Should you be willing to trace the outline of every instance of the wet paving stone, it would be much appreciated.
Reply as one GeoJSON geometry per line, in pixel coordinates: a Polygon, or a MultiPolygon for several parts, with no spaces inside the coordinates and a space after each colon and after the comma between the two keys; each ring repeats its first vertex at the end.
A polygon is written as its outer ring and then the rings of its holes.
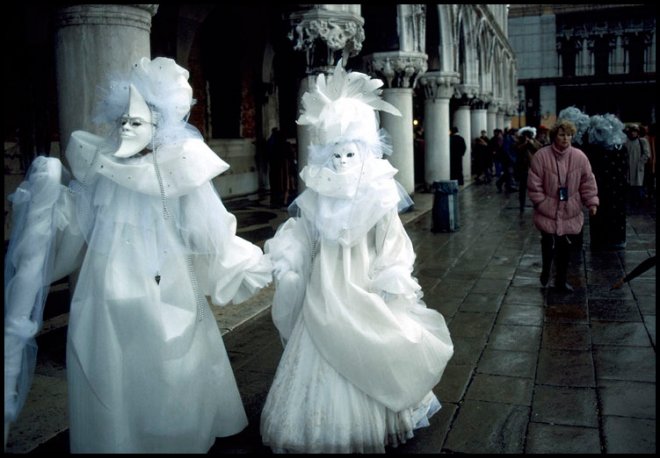
{"type": "Polygon", "coordinates": [[[564,426],[539,423],[530,423],[527,441],[524,453],[533,454],[602,454],[598,428],[591,428],[564,426]]]}
{"type": "Polygon", "coordinates": [[[500,324],[496,324],[491,333],[488,343],[488,348],[496,350],[504,350],[523,351],[538,352],[541,338],[541,332],[542,328],[538,326],[527,326],[500,324]]]}
{"type": "Polygon", "coordinates": [[[475,338],[459,337],[451,336],[454,343],[454,353],[449,363],[452,365],[468,365],[475,366],[484,351],[485,339],[483,338],[475,338]]]}
{"type": "Polygon", "coordinates": [[[534,326],[541,326],[543,322],[544,311],[543,307],[538,306],[520,305],[507,305],[502,306],[497,318],[497,324],[507,325],[534,326]]]}
{"type": "Polygon", "coordinates": [[[579,304],[586,303],[587,299],[587,292],[583,289],[578,288],[576,287],[574,292],[564,292],[554,287],[554,280],[551,280],[550,286],[546,289],[546,301],[547,305],[572,304],[579,304]]]}
{"type": "Polygon", "coordinates": [[[527,271],[523,271],[518,269],[514,278],[510,285],[517,287],[540,287],[539,274],[535,272],[527,271]]]}
{"type": "Polygon", "coordinates": [[[516,268],[507,266],[497,266],[490,264],[482,271],[480,278],[505,279],[511,280],[514,276],[516,268]]]}
{"type": "Polygon", "coordinates": [[[637,302],[640,312],[645,315],[656,315],[657,306],[656,302],[657,300],[655,296],[642,296],[637,298],[637,302]]]}
{"type": "Polygon", "coordinates": [[[431,294],[425,292],[424,297],[421,299],[426,303],[428,307],[438,311],[444,316],[448,323],[456,314],[462,302],[462,298],[458,297],[453,297],[446,298],[442,297],[438,294],[430,293],[431,294]]]}
{"type": "Polygon", "coordinates": [[[641,317],[636,302],[632,300],[608,299],[592,299],[590,298],[588,302],[590,318],[596,321],[641,321],[641,317]]]}
{"type": "Polygon", "coordinates": [[[656,454],[656,422],[651,420],[611,416],[603,416],[603,433],[605,440],[605,451],[609,454],[630,454],[634,453],[645,454],[656,454]]]}
{"type": "Polygon", "coordinates": [[[542,347],[539,356],[538,371],[536,381],[537,384],[560,386],[587,387],[595,387],[594,366],[591,352],[587,351],[553,350],[542,347]]]}
{"type": "Polygon", "coordinates": [[[615,300],[634,300],[634,296],[630,288],[625,285],[620,289],[611,290],[611,285],[588,285],[587,289],[587,293],[590,299],[615,300]]]}
{"type": "Polygon", "coordinates": [[[500,310],[500,305],[505,294],[486,294],[471,292],[465,298],[460,306],[460,310],[464,312],[481,312],[496,313],[500,310]]]}
{"type": "MultiPolygon", "coordinates": [[[[462,279],[464,278],[451,277],[449,274],[443,278],[433,287],[434,291],[434,294],[439,294],[444,297],[454,297],[463,299],[469,293],[475,282],[474,278],[462,279]]],[[[425,290],[429,292],[430,288],[425,290]]]]}
{"type": "Polygon", "coordinates": [[[489,279],[479,278],[474,284],[470,292],[472,293],[489,294],[500,294],[503,296],[507,289],[511,281],[504,279],[505,280],[497,279],[489,279]]]}
{"type": "Polygon", "coordinates": [[[639,277],[632,280],[630,283],[633,293],[636,297],[643,296],[651,297],[655,297],[656,293],[656,284],[655,279],[639,277]]]}
{"type": "Polygon", "coordinates": [[[656,315],[647,315],[643,317],[644,321],[644,324],[654,347],[656,347],[656,315]]]}
{"type": "Polygon", "coordinates": [[[533,382],[531,379],[483,374],[476,374],[464,398],[469,399],[483,401],[498,402],[526,406],[531,406],[533,386],[533,382]]]}
{"type": "Polygon", "coordinates": [[[526,269],[532,268],[536,270],[540,273],[542,265],[542,258],[540,254],[525,254],[520,258],[519,268],[523,269],[528,268],[526,269]]]}
{"type": "Polygon", "coordinates": [[[564,387],[544,385],[535,385],[531,421],[537,422],[573,426],[578,426],[598,428],[597,400],[596,389],[580,387],[564,387]]]}
{"type": "Polygon", "coordinates": [[[642,347],[624,347],[596,346],[594,349],[594,361],[596,369],[596,375],[598,379],[639,381],[642,382],[656,382],[656,354],[654,349],[642,347]]]}
{"type": "Polygon", "coordinates": [[[459,403],[465,394],[468,385],[472,377],[474,369],[473,365],[458,365],[451,359],[444,372],[441,381],[436,387],[435,391],[441,403],[448,402],[459,403]]]}
{"type": "Polygon", "coordinates": [[[472,338],[478,338],[485,342],[487,339],[495,319],[495,313],[465,312],[458,312],[453,318],[449,325],[449,329],[452,336],[472,338]]]}
{"type": "Polygon", "coordinates": [[[539,282],[539,287],[522,286],[520,287],[512,286],[508,289],[502,304],[536,305],[540,306],[544,304],[545,300],[544,292],[539,282]]]}
{"type": "Polygon", "coordinates": [[[643,323],[632,322],[618,322],[614,323],[606,322],[593,321],[591,325],[592,331],[592,340],[594,345],[611,345],[628,346],[649,347],[652,343],[650,339],[646,328],[643,323]]]}
{"type": "Polygon", "coordinates": [[[451,453],[476,453],[480,454],[505,453],[522,453],[529,413],[529,407],[472,400],[466,400],[459,409],[457,416],[447,437],[443,451],[451,453]]]}
{"type": "Polygon", "coordinates": [[[477,373],[482,373],[486,374],[528,378],[533,378],[536,370],[536,366],[538,355],[532,352],[497,350],[487,348],[480,359],[477,368],[477,373]]]}
{"type": "Polygon", "coordinates": [[[586,304],[580,303],[566,303],[562,304],[557,304],[547,305],[544,310],[544,321],[547,322],[568,323],[581,324],[588,324],[589,320],[586,304]]]}
{"type": "Polygon", "coordinates": [[[561,322],[549,321],[544,324],[542,340],[542,347],[547,349],[562,350],[591,350],[591,334],[589,324],[580,324],[568,322],[561,322]]]}
{"type": "Polygon", "coordinates": [[[656,385],[652,383],[625,381],[603,380],[599,382],[598,390],[601,401],[603,415],[607,415],[638,418],[645,419],[656,419],[656,385]]]}

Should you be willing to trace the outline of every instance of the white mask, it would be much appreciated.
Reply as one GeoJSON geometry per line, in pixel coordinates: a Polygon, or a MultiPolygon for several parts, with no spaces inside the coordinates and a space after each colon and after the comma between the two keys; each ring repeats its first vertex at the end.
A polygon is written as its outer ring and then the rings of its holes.
{"type": "Polygon", "coordinates": [[[143,97],[132,83],[129,90],[129,104],[125,114],[119,119],[119,124],[121,143],[118,149],[114,154],[115,157],[125,158],[130,157],[142,151],[151,142],[154,132],[154,126],[152,122],[152,113],[143,97]]]}
{"type": "Polygon", "coordinates": [[[335,145],[331,157],[333,166],[336,172],[343,172],[359,164],[359,159],[358,148],[356,144],[352,142],[335,145]]]}

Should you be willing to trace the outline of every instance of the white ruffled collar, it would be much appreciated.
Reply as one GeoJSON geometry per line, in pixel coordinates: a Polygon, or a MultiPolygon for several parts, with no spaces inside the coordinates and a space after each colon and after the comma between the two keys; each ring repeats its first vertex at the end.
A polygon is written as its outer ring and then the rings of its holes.
{"type": "Polygon", "coordinates": [[[158,165],[158,173],[154,165],[154,153],[123,159],[112,156],[112,148],[108,139],[83,131],[74,131],[71,136],[66,151],[66,157],[77,180],[86,185],[97,173],[126,188],[149,195],[161,195],[161,188],[158,175],[162,181],[162,189],[167,197],[176,197],[187,193],[227,170],[230,166],[214,153],[201,139],[189,138],[178,143],[159,147],[155,154],[158,165]]]}
{"type": "Polygon", "coordinates": [[[346,246],[352,246],[388,212],[397,207],[400,197],[394,176],[398,171],[385,159],[371,159],[366,161],[362,167],[356,167],[342,173],[338,173],[326,167],[312,166],[308,165],[299,173],[308,188],[296,199],[296,204],[312,222],[323,238],[335,241],[346,246]]]}

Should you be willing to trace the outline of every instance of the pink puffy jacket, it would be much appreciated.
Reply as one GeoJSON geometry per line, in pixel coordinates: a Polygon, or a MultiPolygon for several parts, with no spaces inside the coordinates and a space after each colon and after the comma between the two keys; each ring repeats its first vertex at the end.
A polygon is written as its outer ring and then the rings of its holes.
{"type": "Polygon", "coordinates": [[[539,230],[555,235],[577,234],[581,231],[584,221],[582,209],[582,204],[589,208],[599,205],[597,184],[587,157],[581,150],[571,146],[562,151],[557,150],[553,144],[540,149],[534,154],[531,164],[528,177],[528,195],[535,208],[533,222],[539,230]],[[562,186],[568,187],[568,201],[559,201],[559,194],[560,181],[562,186]]]}

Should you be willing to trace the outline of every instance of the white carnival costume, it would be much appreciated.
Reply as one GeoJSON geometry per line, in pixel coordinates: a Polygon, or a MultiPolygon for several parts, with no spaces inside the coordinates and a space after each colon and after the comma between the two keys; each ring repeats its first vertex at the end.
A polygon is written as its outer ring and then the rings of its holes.
{"type": "Polygon", "coordinates": [[[326,84],[324,74],[318,77],[316,90],[303,96],[304,112],[297,123],[311,125],[314,134],[308,164],[300,173],[307,187],[291,206],[300,214],[288,220],[265,245],[275,268],[276,289],[271,316],[286,346],[262,413],[261,432],[264,443],[277,452],[338,453],[384,452],[386,444],[395,446],[412,437],[414,428],[428,425],[428,418],[441,407],[431,389],[438,383],[454,349],[444,317],[421,302],[421,287],[411,275],[415,258],[412,244],[398,216],[398,209],[411,203],[406,193],[394,179],[396,171],[381,155],[388,150],[377,127],[375,109],[398,115],[398,110],[379,98],[381,82],[358,72],[346,73],[340,62],[326,84]]]}
{"type": "Polygon", "coordinates": [[[71,305],[67,345],[67,369],[71,452],[207,452],[217,438],[240,432],[248,423],[218,327],[205,296],[220,305],[242,302],[271,281],[272,266],[258,247],[236,236],[236,218],[227,211],[210,180],[230,167],[208,148],[197,131],[185,121],[193,99],[187,71],[169,58],[142,59],[133,69],[129,81],[114,86],[103,114],[106,119],[120,119],[119,138],[103,138],[84,131],[73,132],[66,153],[74,178],[67,186],[61,183],[64,169],[58,159],[37,157],[26,180],[13,195],[14,226],[5,266],[5,442],[8,425],[19,413],[30,385],[36,350],[33,337],[41,326],[43,304],[49,284],[81,267],[71,305]],[[152,152],[141,154],[146,145],[152,152]]]}

